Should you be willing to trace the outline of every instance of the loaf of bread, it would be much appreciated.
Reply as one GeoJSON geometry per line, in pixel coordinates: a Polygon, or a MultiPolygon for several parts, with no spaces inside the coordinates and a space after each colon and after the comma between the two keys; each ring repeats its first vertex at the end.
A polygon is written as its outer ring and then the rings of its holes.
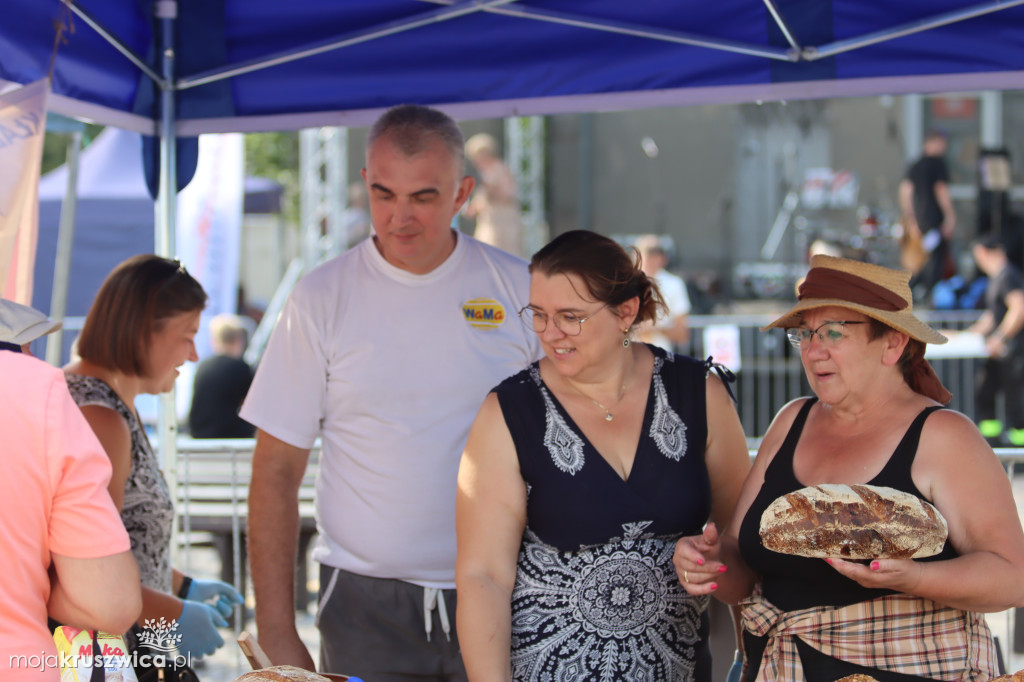
{"type": "Polygon", "coordinates": [[[947,524],[935,507],[914,495],[891,488],[869,485],[823,484],[800,489],[774,500],[763,513],[760,524],[760,535],[764,546],[776,552],[807,557],[861,560],[880,558],[919,558],[938,554],[942,549],[948,534],[947,524]]]}
{"type": "Polygon", "coordinates": [[[991,682],[1024,682],[1024,670],[1022,670],[1012,674],[1003,675],[999,677],[991,679],[991,682]]]}
{"type": "Polygon", "coordinates": [[[838,682],[878,682],[878,680],[872,676],[861,674],[852,674],[835,681],[838,682]]]}
{"type": "Polygon", "coordinates": [[[273,666],[264,668],[246,673],[236,679],[235,682],[328,682],[329,678],[297,667],[287,666],[273,666]]]}

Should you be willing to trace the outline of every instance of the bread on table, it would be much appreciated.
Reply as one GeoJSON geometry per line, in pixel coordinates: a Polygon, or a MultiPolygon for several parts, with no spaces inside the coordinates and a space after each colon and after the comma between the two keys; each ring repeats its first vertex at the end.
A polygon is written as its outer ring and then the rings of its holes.
{"type": "Polygon", "coordinates": [[[838,682],[879,682],[873,677],[868,675],[860,674],[852,674],[835,681],[838,682]]]}
{"type": "Polygon", "coordinates": [[[991,679],[991,682],[1024,682],[1024,670],[1022,670],[1012,674],[1003,675],[999,677],[991,679]]]}
{"type": "Polygon", "coordinates": [[[886,487],[870,485],[823,484],[807,487],[787,494],[773,501],[761,516],[760,533],[764,546],[776,552],[814,558],[841,558],[855,560],[883,558],[917,558],[930,556],[940,553],[949,534],[946,522],[934,506],[912,494],[886,487]]]}
{"type": "Polygon", "coordinates": [[[235,682],[330,682],[328,678],[313,672],[296,667],[284,665],[286,666],[273,666],[252,671],[244,674],[236,679],[235,682]]]}

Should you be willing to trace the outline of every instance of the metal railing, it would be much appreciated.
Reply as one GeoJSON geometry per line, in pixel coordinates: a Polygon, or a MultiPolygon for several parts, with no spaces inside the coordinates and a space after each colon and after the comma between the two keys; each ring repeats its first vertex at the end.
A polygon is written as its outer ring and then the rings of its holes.
{"type": "MultiPolygon", "coordinates": [[[[705,347],[703,331],[710,326],[733,325],[738,330],[741,366],[736,373],[736,382],[733,387],[744,432],[751,442],[756,442],[764,433],[779,409],[793,399],[811,394],[801,363],[799,351],[790,345],[781,329],[774,329],[762,332],[761,328],[778,316],[768,314],[746,314],[742,315],[724,315],[690,316],[691,341],[678,351],[704,360],[710,354],[705,347]]],[[[975,358],[931,360],[937,375],[954,396],[949,406],[975,419],[974,378],[982,360],[975,358]]],[[[976,320],[980,313],[951,311],[947,313],[919,313],[923,319],[936,328],[962,330],[976,320]]],[[[786,309],[780,305],[780,314],[786,309]]]]}

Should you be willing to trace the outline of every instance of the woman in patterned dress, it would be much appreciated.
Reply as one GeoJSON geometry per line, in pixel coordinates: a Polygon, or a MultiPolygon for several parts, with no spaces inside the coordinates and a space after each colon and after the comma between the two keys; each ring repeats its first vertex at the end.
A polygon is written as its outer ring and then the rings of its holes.
{"type": "MultiPolygon", "coordinates": [[[[224,619],[242,598],[232,587],[219,581],[195,581],[170,566],[170,547],[174,510],[169,490],[134,406],[135,398],[141,393],[158,394],[172,390],[180,365],[197,360],[194,339],[207,297],[202,287],[178,261],[151,255],[139,255],[119,264],[104,281],[90,310],[78,340],[78,359],[63,368],[71,393],[111,460],[113,471],[109,489],[129,535],[142,582],[143,610],[137,625],[142,628],[147,620],[177,623],[178,652],[195,656],[211,653],[224,643],[216,627],[228,625],[224,619]]],[[[129,633],[129,644],[134,644],[133,633],[129,633]]]]}
{"type": "Polygon", "coordinates": [[[546,356],[489,393],[471,430],[459,472],[457,588],[459,638],[469,677],[474,682],[513,680],[571,682],[577,680],[709,680],[707,596],[690,597],[681,586],[671,561],[677,539],[727,522],[750,464],[745,439],[727,387],[708,363],[677,355],[629,339],[634,326],[654,319],[661,305],[656,286],[616,242],[592,232],[574,231],[557,237],[532,258],[530,304],[518,314],[539,336],[546,356]]]}

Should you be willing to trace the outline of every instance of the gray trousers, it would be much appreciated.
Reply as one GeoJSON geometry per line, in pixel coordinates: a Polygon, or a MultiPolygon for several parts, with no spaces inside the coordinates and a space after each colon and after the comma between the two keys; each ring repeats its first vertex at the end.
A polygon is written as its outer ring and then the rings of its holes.
{"type": "Polygon", "coordinates": [[[467,682],[454,627],[456,600],[455,590],[429,590],[403,581],[365,577],[327,566],[320,565],[320,594],[317,623],[321,636],[320,669],[326,672],[357,676],[369,682],[467,682]]]}

